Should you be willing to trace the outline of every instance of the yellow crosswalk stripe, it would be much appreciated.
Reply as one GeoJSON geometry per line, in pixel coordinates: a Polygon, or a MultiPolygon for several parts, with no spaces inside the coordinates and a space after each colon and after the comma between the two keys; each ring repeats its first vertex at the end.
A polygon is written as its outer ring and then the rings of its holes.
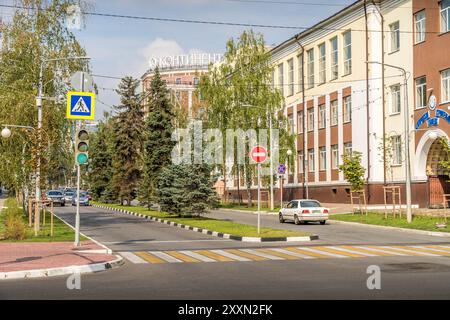
{"type": "Polygon", "coordinates": [[[290,255],[273,250],[269,249],[259,249],[255,250],[257,251],[269,254],[270,255],[276,256],[289,260],[299,260],[299,258],[292,255],[290,255]]]}
{"type": "Polygon", "coordinates": [[[380,250],[383,250],[392,252],[406,255],[415,256],[423,256],[425,255],[419,252],[408,252],[402,251],[400,247],[394,247],[388,246],[390,247],[381,247],[380,250]]]}
{"type": "Polygon", "coordinates": [[[430,248],[435,248],[441,250],[449,251],[450,253],[450,247],[447,247],[438,245],[436,246],[424,246],[430,248]]]}
{"type": "Polygon", "coordinates": [[[235,249],[226,249],[228,250],[223,250],[225,251],[236,255],[250,259],[254,261],[260,261],[269,260],[269,259],[259,256],[258,256],[245,252],[235,249]]]}
{"type": "Polygon", "coordinates": [[[342,248],[346,248],[347,249],[364,253],[372,254],[380,256],[390,256],[394,255],[394,253],[390,254],[391,253],[387,253],[375,251],[370,250],[361,248],[360,247],[346,246],[342,246],[342,248]]]}
{"type": "Polygon", "coordinates": [[[176,251],[163,251],[167,254],[185,262],[200,262],[200,261],[194,258],[176,251]]]}
{"type": "Polygon", "coordinates": [[[334,249],[336,248],[323,247],[319,246],[321,247],[314,247],[314,249],[315,249],[331,253],[348,256],[351,257],[364,257],[363,255],[355,254],[349,252],[343,251],[339,251],[338,248],[334,249]]]}
{"type": "Polygon", "coordinates": [[[297,248],[290,247],[288,248],[283,248],[289,251],[295,252],[298,253],[309,256],[319,258],[333,258],[330,256],[324,255],[308,251],[299,249],[297,248]]]}
{"type": "Polygon", "coordinates": [[[135,252],[135,256],[136,255],[148,262],[157,264],[161,263],[165,263],[167,262],[157,257],[146,252],[135,252]]]}
{"type": "Polygon", "coordinates": [[[429,253],[434,254],[445,256],[450,256],[450,252],[436,251],[430,248],[429,249],[423,248],[419,248],[410,246],[406,246],[405,249],[418,251],[421,252],[429,253]]]}
{"type": "Polygon", "coordinates": [[[237,261],[235,260],[218,254],[207,250],[194,250],[193,252],[200,254],[215,260],[217,261],[226,262],[237,261]]]}

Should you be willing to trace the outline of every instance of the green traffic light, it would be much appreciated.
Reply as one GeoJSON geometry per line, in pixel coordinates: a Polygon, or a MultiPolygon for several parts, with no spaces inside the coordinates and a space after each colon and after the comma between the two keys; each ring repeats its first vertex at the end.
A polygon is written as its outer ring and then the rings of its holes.
{"type": "Polygon", "coordinates": [[[85,154],[82,153],[77,155],[77,160],[78,164],[83,165],[83,164],[87,164],[88,160],[88,156],[85,154]]]}

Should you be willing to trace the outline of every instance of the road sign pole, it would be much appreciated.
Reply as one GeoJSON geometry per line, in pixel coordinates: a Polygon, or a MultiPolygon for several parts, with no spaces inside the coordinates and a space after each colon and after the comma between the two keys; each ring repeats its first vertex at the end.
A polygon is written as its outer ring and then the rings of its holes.
{"type": "Polygon", "coordinates": [[[261,165],[262,164],[258,163],[258,234],[260,234],[260,212],[261,206],[260,208],[261,196],[261,183],[260,179],[261,165]]]}
{"type": "Polygon", "coordinates": [[[280,198],[281,208],[283,208],[283,175],[280,175],[280,198]]]}
{"type": "Polygon", "coordinates": [[[76,204],[76,210],[75,229],[75,246],[80,246],[80,183],[81,177],[80,170],[80,166],[81,165],[77,164],[77,185],[76,204]]]}

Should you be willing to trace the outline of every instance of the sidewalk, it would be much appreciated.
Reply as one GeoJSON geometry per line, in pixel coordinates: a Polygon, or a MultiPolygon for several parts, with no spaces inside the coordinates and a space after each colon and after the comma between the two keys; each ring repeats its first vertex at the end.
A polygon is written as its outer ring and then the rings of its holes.
{"type": "Polygon", "coordinates": [[[117,256],[107,253],[106,249],[89,240],[82,242],[80,247],[74,247],[73,242],[37,243],[0,243],[0,279],[22,278],[44,276],[68,274],[76,272],[93,272],[108,269],[120,262],[117,256]]]}

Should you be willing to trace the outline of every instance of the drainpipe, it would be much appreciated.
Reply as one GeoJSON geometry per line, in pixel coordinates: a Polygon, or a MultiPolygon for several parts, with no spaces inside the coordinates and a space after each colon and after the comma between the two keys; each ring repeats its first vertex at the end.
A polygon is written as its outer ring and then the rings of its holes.
{"type": "MultiPolygon", "coordinates": [[[[371,165],[370,156],[370,126],[369,101],[370,97],[369,92],[370,87],[369,86],[369,65],[367,62],[366,67],[366,96],[367,106],[366,110],[367,132],[367,186],[368,202],[370,202],[371,195],[370,192],[370,186],[369,182],[370,178],[370,163],[371,165]]],[[[367,4],[367,0],[364,0],[365,27],[366,41],[366,61],[369,61],[369,42],[368,21],[367,4]]]]}
{"type": "Polygon", "coordinates": [[[386,140],[385,138],[386,134],[385,111],[385,70],[384,66],[385,62],[385,54],[384,31],[384,27],[385,19],[379,7],[376,5],[375,0],[372,0],[373,5],[377,10],[381,18],[381,33],[382,41],[381,39],[382,59],[382,103],[383,111],[382,109],[383,123],[382,127],[383,129],[383,177],[384,185],[387,185],[386,164],[386,140]]]}
{"type": "Polygon", "coordinates": [[[305,199],[309,199],[309,193],[308,178],[309,170],[306,165],[307,157],[307,127],[307,105],[305,99],[305,78],[304,74],[305,68],[305,57],[304,55],[305,51],[304,47],[299,40],[296,34],[295,40],[302,50],[302,83],[301,81],[302,89],[303,115],[303,173],[303,179],[302,183],[303,197],[305,199]]]}

